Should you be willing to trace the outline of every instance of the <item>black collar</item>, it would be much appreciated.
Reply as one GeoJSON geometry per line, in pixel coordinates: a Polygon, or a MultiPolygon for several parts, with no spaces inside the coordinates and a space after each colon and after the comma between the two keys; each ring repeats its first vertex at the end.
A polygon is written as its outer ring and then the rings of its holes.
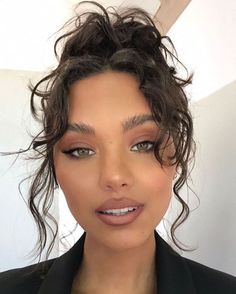
{"type": "Polygon", "coordinates": [[[191,294],[195,294],[197,293],[192,279],[190,271],[186,262],[184,258],[182,257],[176,252],[160,237],[156,231],[155,232],[156,243],[157,247],[156,258],[157,278],[158,294],[182,294],[186,293],[191,294]]]}
{"type": "MultiPolygon", "coordinates": [[[[158,294],[180,294],[187,293],[196,294],[196,292],[187,263],[184,258],[183,258],[172,249],[159,235],[156,231],[154,231],[156,243],[156,257],[157,279],[158,294]]],[[[38,294],[50,294],[54,293],[61,294],[70,294],[74,276],[82,261],[84,243],[86,235],[86,231],[84,233],[75,245],[66,253],[53,261],[52,265],[45,276],[40,288],[38,294]]]]}

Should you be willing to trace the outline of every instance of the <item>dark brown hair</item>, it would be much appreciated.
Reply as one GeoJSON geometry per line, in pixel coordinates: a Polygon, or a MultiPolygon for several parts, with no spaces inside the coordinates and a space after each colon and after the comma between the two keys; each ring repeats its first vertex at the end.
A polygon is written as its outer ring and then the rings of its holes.
{"type": "Polygon", "coordinates": [[[58,66],[31,88],[31,110],[34,117],[42,123],[42,130],[33,140],[27,151],[31,149],[35,152],[34,158],[40,160],[40,166],[33,176],[29,194],[29,207],[38,227],[39,237],[36,247],[37,256],[41,256],[42,251],[47,246],[48,232],[47,227],[49,227],[53,237],[47,251],[47,258],[51,250],[58,232],[57,223],[49,212],[54,196],[54,189],[58,187],[55,175],[53,159],[53,148],[55,144],[63,135],[67,129],[68,117],[68,95],[70,87],[77,80],[99,73],[110,71],[128,72],[138,79],[140,89],[143,93],[149,105],[156,122],[161,130],[161,134],[156,143],[154,151],[156,158],[162,165],[169,164],[176,164],[178,175],[173,187],[173,193],[183,208],[171,227],[171,236],[175,245],[181,248],[175,236],[175,231],[178,226],[185,221],[189,214],[189,208],[186,202],[180,197],[179,192],[181,188],[186,182],[189,176],[189,164],[195,152],[195,144],[193,140],[193,127],[192,118],[189,109],[189,103],[183,88],[191,82],[192,74],[184,79],[177,75],[176,70],[177,65],[181,65],[185,68],[178,60],[173,44],[167,36],[161,36],[149,14],[140,8],[128,8],[118,11],[113,8],[106,9],[98,3],[91,1],[83,1],[77,7],[78,12],[82,4],[89,3],[100,9],[100,12],[88,12],[82,13],[71,20],[64,28],[73,25],[71,29],[58,38],[54,46],[54,50],[59,62],[58,66]],[[175,153],[168,162],[164,162],[161,154],[165,134],[173,138],[175,153]],[[49,219],[53,220],[54,227],[49,223],[49,219]],[[61,44],[61,54],[57,51],[61,44]]]}

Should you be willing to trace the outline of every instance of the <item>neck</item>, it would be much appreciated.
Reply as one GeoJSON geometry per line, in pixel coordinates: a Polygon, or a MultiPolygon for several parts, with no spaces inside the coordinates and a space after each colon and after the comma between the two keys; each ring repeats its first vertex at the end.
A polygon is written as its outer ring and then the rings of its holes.
{"type": "Polygon", "coordinates": [[[87,234],[84,245],[84,252],[82,264],[76,278],[76,284],[82,293],[89,293],[96,289],[95,293],[140,293],[151,294],[155,293],[156,285],[155,260],[155,253],[156,247],[154,234],[152,234],[144,243],[137,247],[133,248],[125,249],[121,251],[115,251],[97,242],[87,234]]]}

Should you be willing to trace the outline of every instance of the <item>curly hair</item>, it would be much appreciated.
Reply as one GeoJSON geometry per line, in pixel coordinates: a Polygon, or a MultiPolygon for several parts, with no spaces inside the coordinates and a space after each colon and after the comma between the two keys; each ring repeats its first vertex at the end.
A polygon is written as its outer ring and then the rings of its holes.
{"type": "Polygon", "coordinates": [[[86,77],[107,71],[127,72],[135,76],[139,82],[139,86],[161,131],[160,136],[156,142],[154,152],[156,158],[162,166],[166,164],[176,165],[178,176],[173,187],[173,191],[182,208],[177,218],[171,226],[171,237],[176,246],[184,250],[178,243],[175,234],[176,228],[186,220],[189,214],[189,207],[179,194],[180,189],[186,182],[189,176],[189,162],[194,158],[195,148],[195,143],[193,139],[193,126],[192,117],[189,108],[189,103],[183,88],[192,81],[192,75],[187,75],[185,79],[177,76],[177,66],[182,65],[186,69],[178,59],[174,46],[168,36],[161,36],[150,15],[144,10],[140,8],[126,8],[118,11],[111,7],[106,9],[101,5],[93,1],[83,1],[78,5],[77,9],[84,3],[95,5],[101,12],[85,12],[77,15],[64,26],[73,25],[73,29],[63,33],[55,42],[54,51],[58,59],[58,66],[36,84],[30,86],[31,92],[31,112],[35,119],[41,122],[42,126],[41,132],[33,138],[29,148],[35,152],[34,158],[40,160],[40,165],[32,177],[28,202],[30,210],[36,222],[39,234],[35,249],[39,257],[47,245],[49,227],[53,237],[46,252],[48,257],[54,244],[58,231],[57,223],[49,211],[53,203],[54,191],[58,186],[54,168],[53,155],[53,147],[66,131],[68,124],[68,101],[69,89],[74,82],[86,77]],[[171,163],[165,162],[161,154],[163,140],[166,134],[172,138],[175,146],[175,154],[169,158],[171,163]],[[49,222],[50,218],[54,223],[54,229],[49,222]],[[59,54],[59,44],[61,53],[59,54]]]}

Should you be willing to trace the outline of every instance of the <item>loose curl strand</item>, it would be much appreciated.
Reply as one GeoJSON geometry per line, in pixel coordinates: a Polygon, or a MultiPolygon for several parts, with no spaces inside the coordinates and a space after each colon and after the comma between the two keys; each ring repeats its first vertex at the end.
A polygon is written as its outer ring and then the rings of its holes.
{"type": "Polygon", "coordinates": [[[73,24],[73,28],[60,36],[55,43],[54,48],[55,55],[58,59],[58,66],[42,79],[34,86],[30,85],[31,93],[31,112],[35,119],[41,123],[42,129],[40,133],[32,139],[31,145],[26,151],[30,149],[35,152],[34,158],[42,162],[32,178],[28,201],[29,207],[37,225],[39,236],[35,250],[39,257],[46,246],[48,238],[47,227],[49,227],[53,237],[47,251],[47,258],[53,247],[58,231],[57,224],[49,212],[53,202],[54,192],[58,185],[55,173],[53,158],[53,147],[66,131],[68,122],[68,99],[70,87],[74,82],[92,75],[109,71],[127,72],[131,74],[138,80],[140,89],[143,93],[149,105],[156,123],[160,128],[160,135],[155,144],[155,157],[162,167],[166,165],[176,165],[178,177],[173,186],[174,195],[181,205],[182,209],[179,215],[172,225],[170,230],[172,239],[176,246],[182,249],[175,236],[175,231],[187,218],[190,211],[188,206],[179,193],[189,176],[189,163],[194,158],[195,150],[195,143],[193,139],[193,123],[189,108],[189,103],[183,88],[192,82],[192,75],[188,75],[187,70],[179,60],[174,47],[169,37],[161,36],[150,15],[141,8],[128,8],[118,11],[111,7],[106,9],[95,1],[83,1],[76,8],[79,13],[81,5],[88,4],[93,5],[102,12],[89,12],[78,14],[63,27],[64,29],[73,24]],[[166,135],[173,140],[176,152],[166,160],[162,156],[163,150],[167,147],[166,135]],[[177,65],[181,65],[186,71],[187,78],[183,78],[177,75],[177,65]],[[49,224],[48,219],[52,220],[54,224],[54,229],[49,224]]]}

